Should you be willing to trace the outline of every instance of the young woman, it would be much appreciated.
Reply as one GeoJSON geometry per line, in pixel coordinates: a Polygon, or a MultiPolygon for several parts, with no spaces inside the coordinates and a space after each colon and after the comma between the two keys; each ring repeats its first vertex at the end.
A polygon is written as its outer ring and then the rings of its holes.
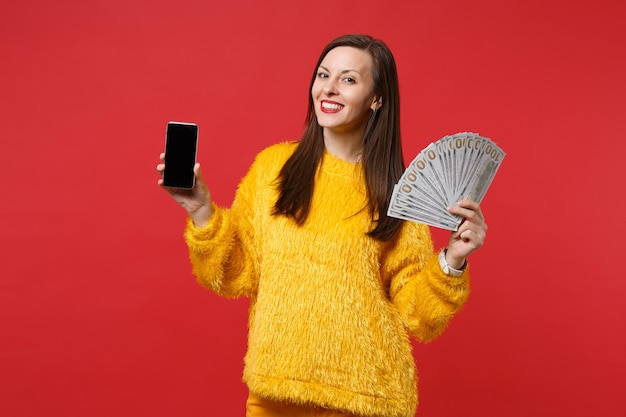
{"type": "MultiPolygon", "coordinates": [[[[386,216],[392,189],[404,170],[400,136],[398,79],[393,55],[383,42],[361,35],[349,35],[333,40],[321,53],[312,78],[306,130],[299,142],[276,144],[260,152],[239,186],[231,208],[220,208],[212,202],[198,163],[195,168],[196,186],[188,192],[163,187],[189,214],[185,235],[193,270],[202,285],[225,297],[250,297],[249,339],[243,379],[250,390],[246,416],[413,416],[417,405],[416,375],[409,335],[428,342],[440,334],[468,297],[469,279],[466,268],[468,255],[482,246],[487,228],[478,204],[464,200],[448,210],[467,219],[450,237],[448,247],[435,254],[428,226],[386,216]]],[[[161,174],[165,166],[161,162],[156,168],[161,174]]]]}

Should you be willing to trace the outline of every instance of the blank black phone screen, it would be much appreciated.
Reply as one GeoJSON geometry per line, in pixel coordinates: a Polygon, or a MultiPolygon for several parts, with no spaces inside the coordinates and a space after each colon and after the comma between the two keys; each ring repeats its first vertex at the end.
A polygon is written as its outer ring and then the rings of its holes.
{"type": "Polygon", "coordinates": [[[188,189],[193,188],[195,180],[193,169],[196,161],[197,142],[198,134],[198,126],[194,124],[169,122],[167,127],[165,153],[165,170],[163,174],[164,185],[169,187],[184,188],[188,189]]]}

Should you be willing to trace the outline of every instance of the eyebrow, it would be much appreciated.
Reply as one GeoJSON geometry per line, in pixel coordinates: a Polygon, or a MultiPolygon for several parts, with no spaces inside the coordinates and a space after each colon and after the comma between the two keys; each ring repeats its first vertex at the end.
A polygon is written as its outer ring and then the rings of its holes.
{"type": "MultiPolygon", "coordinates": [[[[359,74],[361,74],[359,70],[353,69],[346,69],[342,71],[341,70],[341,74],[347,73],[350,72],[355,72],[359,74]]],[[[322,65],[318,66],[325,71],[330,72],[330,70],[322,65]]]]}

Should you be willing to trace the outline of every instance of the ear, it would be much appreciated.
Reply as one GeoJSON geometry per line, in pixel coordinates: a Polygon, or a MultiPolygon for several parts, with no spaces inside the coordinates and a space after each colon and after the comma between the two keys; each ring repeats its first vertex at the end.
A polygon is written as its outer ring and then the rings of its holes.
{"type": "Polygon", "coordinates": [[[382,97],[375,97],[371,105],[371,110],[373,111],[377,111],[382,105],[382,97]]]}

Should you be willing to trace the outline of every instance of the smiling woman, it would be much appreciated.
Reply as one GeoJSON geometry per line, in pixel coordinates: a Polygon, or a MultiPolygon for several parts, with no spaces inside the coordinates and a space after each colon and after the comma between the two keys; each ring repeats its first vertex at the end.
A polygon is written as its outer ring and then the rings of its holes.
{"type": "MultiPolygon", "coordinates": [[[[367,206],[374,226],[370,233],[373,237],[389,238],[396,233],[400,223],[386,214],[395,178],[399,178],[404,170],[400,130],[400,112],[398,79],[395,61],[391,52],[384,43],[365,36],[348,35],[331,41],[322,52],[312,77],[307,115],[307,127],[296,150],[281,170],[280,193],[275,206],[275,212],[290,215],[301,225],[308,213],[317,167],[325,152],[335,153],[349,161],[358,160],[363,166],[367,196],[367,206]],[[372,105],[372,100],[377,100],[374,112],[368,109],[369,119],[360,136],[353,131],[332,130],[323,127],[318,119],[321,103],[316,104],[314,88],[320,76],[324,79],[331,76],[324,68],[323,64],[340,73],[346,70],[360,70],[361,78],[372,80],[372,97],[368,94],[362,95],[363,102],[358,106],[364,108],[372,105]],[[342,54],[333,53],[346,51],[342,54]],[[355,68],[359,66],[368,68],[355,68]]],[[[333,101],[344,100],[348,93],[336,88],[333,101]]],[[[353,82],[354,78],[344,76],[344,82],[353,82]]]]}
{"type": "Polygon", "coordinates": [[[359,161],[362,155],[363,145],[362,141],[368,120],[378,108],[381,98],[375,95],[372,74],[372,59],[369,53],[363,50],[351,47],[337,47],[329,52],[319,66],[318,75],[313,84],[311,94],[315,104],[315,111],[319,125],[323,127],[324,141],[327,151],[343,159],[354,162],[359,161]]]}
{"type": "MultiPolygon", "coordinates": [[[[214,205],[198,163],[195,168],[197,182],[191,190],[171,189],[158,182],[189,214],[185,235],[194,272],[202,285],[225,297],[250,297],[249,337],[243,378],[248,387],[247,416],[370,416],[413,417],[417,404],[416,375],[409,334],[425,342],[437,337],[464,303],[469,293],[469,278],[465,268],[467,256],[483,244],[486,228],[479,205],[467,200],[448,210],[467,219],[450,237],[447,249],[435,254],[428,226],[389,218],[386,214],[393,186],[404,169],[399,130],[398,83],[393,55],[383,42],[361,35],[346,35],[331,42],[321,54],[311,80],[307,128],[299,143],[280,143],[261,151],[239,186],[231,209],[214,205]]],[[[156,169],[162,174],[166,166],[161,162],[156,169]]]]}
{"type": "MultiPolygon", "coordinates": [[[[470,256],[471,297],[436,343],[412,343],[420,373],[419,416],[524,417],[528,416],[625,417],[624,380],[626,373],[626,281],[621,271],[626,225],[619,211],[624,200],[626,140],[622,140],[626,99],[625,0],[547,1],[446,0],[334,2],[331,8],[300,1],[107,0],[89,1],[4,0],[0,7],[0,121],[2,129],[0,168],[0,416],[243,416],[248,387],[240,381],[247,344],[249,299],[224,300],[194,283],[181,228],[186,213],[155,184],[154,157],[163,147],[167,120],[188,120],[200,124],[199,160],[214,202],[229,205],[254,155],[274,141],[300,139],[319,52],[340,32],[374,32],[392,49],[398,68],[402,101],[402,141],[406,158],[444,134],[470,130],[498,140],[508,158],[481,207],[487,213],[490,228],[486,246],[470,256]]],[[[378,167],[391,167],[393,145],[368,148],[392,135],[373,136],[385,124],[392,125],[394,96],[386,93],[394,74],[376,75],[390,66],[375,63],[384,56],[371,51],[374,87],[382,99],[359,165],[347,163],[322,150],[321,178],[366,175],[385,189],[385,177],[373,174],[378,167]]],[[[303,284],[282,298],[294,307],[323,290],[336,275],[320,276],[344,256],[340,243],[349,237],[338,229],[333,241],[311,230],[309,219],[301,226],[303,246],[290,246],[295,238],[272,242],[281,253],[308,258],[317,284],[297,272],[283,280],[303,284]],[[318,245],[337,255],[323,259],[309,255],[318,245]]],[[[364,178],[357,187],[328,188],[316,181],[310,217],[325,197],[337,213],[326,221],[331,226],[347,223],[354,206],[345,205],[341,194],[365,196],[364,178]]],[[[309,325],[300,342],[322,330],[331,344],[338,341],[328,325],[303,307],[291,319],[309,325]]],[[[258,266],[257,323],[262,324],[268,274],[258,266]]],[[[353,283],[346,300],[357,300],[368,279],[350,273],[353,283]]],[[[345,345],[345,369],[358,375],[361,361],[345,345]]],[[[431,228],[435,248],[447,245],[448,232],[431,228]]],[[[298,166],[288,174],[297,188],[309,174],[298,166]]],[[[351,308],[359,303],[330,304],[329,296],[320,297],[320,306],[351,308]]],[[[355,308],[365,328],[384,329],[355,308]]],[[[340,310],[321,317],[338,320],[350,315],[340,310]]],[[[269,253],[260,249],[254,256],[265,265],[269,253]]],[[[346,271],[374,259],[358,258],[346,271]]],[[[338,348],[323,351],[335,362],[338,348]]],[[[284,361],[300,357],[295,349],[284,361]]],[[[272,210],[275,198],[262,208],[272,210]]]]}

